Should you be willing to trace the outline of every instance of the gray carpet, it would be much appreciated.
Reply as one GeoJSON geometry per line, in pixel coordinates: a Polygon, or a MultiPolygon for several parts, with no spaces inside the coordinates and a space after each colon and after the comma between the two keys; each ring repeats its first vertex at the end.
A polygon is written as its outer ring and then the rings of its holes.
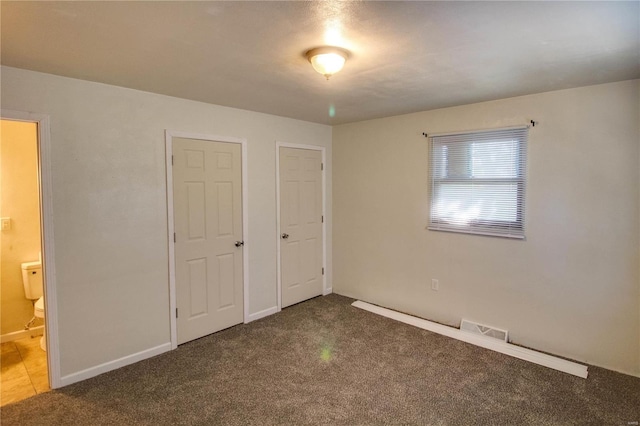
{"type": "Polygon", "coordinates": [[[2,425],[77,425],[262,424],[340,424],[349,425],[382,424],[457,425],[568,424],[627,425],[640,420],[640,379],[590,366],[590,377],[585,380],[409,326],[350,306],[353,300],[335,294],[311,300],[284,310],[280,313],[246,325],[241,325],[181,346],[176,350],[103,375],[2,408],[2,425]]]}

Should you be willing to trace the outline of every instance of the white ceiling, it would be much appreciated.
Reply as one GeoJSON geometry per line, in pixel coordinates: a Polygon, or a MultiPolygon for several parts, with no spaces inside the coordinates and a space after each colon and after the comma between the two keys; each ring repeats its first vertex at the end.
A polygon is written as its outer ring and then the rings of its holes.
{"type": "Polygon", "coordinates": [[[1,60],[4,65],[94,81],[211,103],[328,124],[336,124],[534,93],[640,77],[640,2],[194,2],[1,2],[1,60]],[[309,48],[332,43],[347,48],[352,53],[343,70],[328,81],[314,71],[303,55],[309,48]]]}

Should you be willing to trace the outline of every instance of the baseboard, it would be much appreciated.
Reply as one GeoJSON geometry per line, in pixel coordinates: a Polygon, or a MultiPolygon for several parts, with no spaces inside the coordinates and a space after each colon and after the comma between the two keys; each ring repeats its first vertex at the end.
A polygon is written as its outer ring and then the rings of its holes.
{"type": "Polygon", "coordinates": [[[279,307],[275,306],[249,315],[248,320],[244,323],[248,323],[265,317],[269,316],[278,312],[278,308],[279,307]]]}
{"type": "Polygon", "coordinates": [[[323,292],[323,296],[325,296],[332,293],[333,292],[331,286],[330,288],[324,289],[323,292]]]}
{"type": "Polygon", "coordinates": [[[498,352],[547,367],[583,378],[588,378],[587,366],[524,348],[484,336],[472,334],[461,330],[395,311],[360,301],[352,302],[352,306],[389,318],[433,332],[498,352]]]}
{"type": "Polygon", "coordinates": [[[32,337],[42,335],[44,331],[44,326],[37,326],[31,328],[27,330],[22,330],[1,335],[0,336],[0,343],[4,343],[17,340],[28,337],[32,337]]]}
{"type": "Polygon", "coordinates": [[[110,371],[144,360],[171,350],[171,343],[170,342],[142,351],[108,362],[74,373],[61,377],[60,381],[62,387],[91,378],[110,371]]]}
{"type": "Polygon", "coordinates": [[[640,373],[632,372],[612,367],[611,366],[598,363],[596,363],[589,361],[589,365],[612,371],[618,373],[634,377],[640,378],[640,373]]]}

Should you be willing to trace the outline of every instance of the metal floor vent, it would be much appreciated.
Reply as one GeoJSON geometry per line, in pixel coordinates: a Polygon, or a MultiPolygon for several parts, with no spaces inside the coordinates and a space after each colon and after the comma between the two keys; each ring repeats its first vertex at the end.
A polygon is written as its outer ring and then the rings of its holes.
{"type": "Polygon", "coordinates": [[[508,331],[500,329],[490,326],[480,324],[467,320],[463,319],[460,326],[460,330],[463,331],[475,334],[478,334],[497,339],[508,343],[508,331]]]}

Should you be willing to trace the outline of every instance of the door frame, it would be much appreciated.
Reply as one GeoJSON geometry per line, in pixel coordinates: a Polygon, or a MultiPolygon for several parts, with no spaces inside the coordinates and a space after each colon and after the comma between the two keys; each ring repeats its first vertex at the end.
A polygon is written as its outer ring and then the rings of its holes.
{"type": "Polygon", "coordinates": [[[47,347],[46,355],[49,385],[53,390],[62,387],[61,377],[58,327],[57,294],[54,247],[53,210],[53,200],[50,127],[50,120],[49,115],[5,109],[1,109],[0,118],[13,121],[33,122],[37,124],[37,143],[40,216],[42,263],[43,279],[43,287],[45,299],[45,328],[47,347]]]}
{"type": "Polygon", "coordinates": [[[241,145],[242,189],[242,227],[244,244],[243,249],[243,323],[249,322],[249,274],[248,261],[249,257],[248,230],[248,195],[247,140],[243,138],[211,135],[171,130],[166,129],[165,135],[167,202],[167,209],[169,261],[169,306],[171,349],[177,349],[177,320],[175,314],[177,305],[176,294],[175,269],[175,243],[173,239],[174,227],[173,171],[172,170],[173,138],[184,138],[215,142],[234,143],[241,145]]]}
{"type": "Polygon", "coordinates": [[[277,227],[276,231],[277,251],[277,312],[280,312],[282,308],[282,293],[281,270],[281,223],[280,216],[281,212],[280,199],[280,148],[291,148],[321,151],[323,168],[322,173],[322,215],[324,219],[322,225],[323,244],[322,253],[322,266],[325,272],[322,277],[323,281],[323,287],[322,296],[329,294],[333,291],[327,287],[327,278],[328,272],[326,263],[327,255],[327,237],[326,232],[328,219],[326,212],[326,168],[326,148],[323,146],[282,142],[276,141],[276,221],[277,227]]]}

